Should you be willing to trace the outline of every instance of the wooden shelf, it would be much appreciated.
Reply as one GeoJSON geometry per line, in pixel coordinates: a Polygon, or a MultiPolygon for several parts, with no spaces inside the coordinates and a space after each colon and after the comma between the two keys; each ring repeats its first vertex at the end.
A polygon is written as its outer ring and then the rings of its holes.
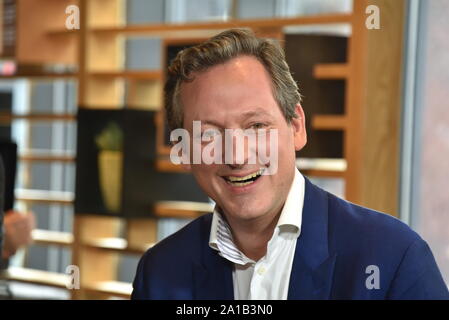
{"type": "Polygon", "coordinates": [[[298,158],[296,161],[296,166],[304,175],[312,177],[321,177],[340,178],[344,178],[346,173],[347,165],[346,160],[342,159],[319,159],[298,158]]]}
{"type": "Polygon", "coordinates": [[[162,75],[161,71],[105,71],[96,71],[94,72],[90,72],[89,75],[93,77],[112,78],[125,78],[132,79],[153,80],[161,80],[162,76],[162,75]]]}
{"type": "Polygon", "coordinates": [[[135,254],[140,255],[147,251],[154,244],[149,244],[138,247],[129,247],[127,241],[122,238],[118,238],[108,237],[106,238],[100,238],[87,240],[83,241],[83,245],[90,248],[101,249],[106,250],[123,253],[135,254]]]}
{"type": "Polygon", "coordinates": [[[115,281],[102,281],[90,284],[84,287],[85,290],[90,291],[96,293],[100,293],[120,297],[126,298],[130,298],[132,291],[132,284],[130,283],[115,281]]]}
{"type": "Polygon", "coordinates": [[[34,244],[48,245],[71,246],[73,242],[73,236],[71,233],[63,232],[52,231],[46,230],[36,229],[32,231],[32,236],[34,244]]]}
{"type": "Polygon", "coordinates": [[[77,78],[79,74],[75,73],[28,73],[26,74],[3,75],[0,75],[0,79],[4,78],[6,79],[27,78],[52,78],[50,79],[58,78],[77,78]]]}
{"type": "Polygon", "coordinates": [[[33,149],[29,148],[31,149],[25,149],[21,151],[20,155],[23,156],[32,156],[41,157],[39,156],[60,157],[64,158],[67,157],[75,157],[75,153],[64,150],[60,150],[52,149],[54,150],[44,149],[33,149]]]}
{"type": "Polygon", "coordinates": [[[79,31],[81,30],[74,29],[70,30],[66,28],[62,29],[58,28],[48,28],[46,32],[47,35],[50,36],[56,36],[75,35],[79,35],[79,31]]]}
{"type": "Polygon", "coordinates": [[[32,113],[30,114],[16,114],[12,115],[12,119],[25,119],[29,121],[53,121],[57,120],[62,121],[75,121],[76,119],[76,115],[72,114],[64,114],[36,113],[32,113]]]}
{"type": "Polygon", "coordinates": [[[347,127],[347,119],[345,116],[341,115],[315,115],[312,119],[312,128],[318,130],[345,130],[347,127]]]}
{"type": "Polygon", "coordinates": [[[303,169],[301,170],[300,170],[303,175],[308,176],[314,178],[344,178],[345,176],[345,172],[343,171],[324,170],[312,169],[303,169]]]}
{"type": "Polygon", "coordinates": [[[41,153],[42,154],[30,153],[23,153],[19,155],[19,159],[22,161],[33,162],[58,162],[71,163],[75,161],[75,156],[73,155],[55,154],[49,153],[45,154],[41,153]]]}
{"type": "Polygon", "coordinates": [[[75,158],[73,157],[50,156],[37,156],[23,155],[25,156],[21,156],[18,158],[22,161],[31,162],[58,162],[71,163],[75,162],[75,158]]]}
{"type": "Polygon", "coordinates": [[[78,60],[77,50],[79,43],[76,38],[70,37],[62,37],[57,38],[48,36],[47,29],[54,28],[64,27],[64,23],[67,18],[66,10],[67,4],[80,4],[80,1],[64,1],[41,0],[37,1],[15,1],[16,10],[15,57],[18,62],[37,65],[38,64],[54,63],[69,64],[76,64],[78,60]]]}
{"type": "Polygon", "coordinates": [[[188,218],[195,218],[199,216],[204,214],[213,212],[214,205],[210,203],[193,202],[185,201],[160,201],[155,204],[154,209],[154,214],[160,217],[165,217],[188,218]]]}
{"type": "Polygon", "coordinates": [[[0,272],[0,276],[5,279],[22,282],[34,284],[43,285],[62,288],[67,288],[66,285],[69,284],[70,279],[70,275],[45,271],[16,267],[10,267],[5,270],[0,272]]]}
{"type": "Polygon", "coordinates": [[[64,114],[42,113],[31,113],[29,114],[15,114],[11,115],[11,116],[13,120],[20,119],[25,119],[29,121],[53,121],[57,120],[62,121],[75,121],[76,119],[76,115],[72,114],[64,114]]]}
{"type": "Polygon", "coordinates": [[[49,204],[53,203],[58,204],[69,205],[73,203],[74,199],[74,192],[54,191],[37,190],[25,189],[16,189],[16,199],[20,201],[43,203],[49,204]]]}
{"type": "Polygon", "coordinates": [[[157,24],[139,25],[119,26],[101,27],[93,28],[89,31],[97,33],[127,33],[131,34],[142,33],[153,34],[170,35],[170,32],[200,30],[220,30],[239,27],[247,27],[256,29],[265,28],[281,28],[286,26],[303,25],[324,24],[351,23],[352,18],[352,14],[329,14],[325,15],[314,15],[298,17],[288,18],[262,19],[239,19],[222,22],[213,22],[186,23],[172,24],[157,24]]]}
{"type": "Polygon", "coordinates": [[[17,114],[13,114],[5,112],[0,112],[0,122],[10,122],[13,120],[17,120],[40,121],[76,121],[76,115],[72,114],[65,114],[43,113],[39,113],[17,114]]]}
{"type": "Polygon", "coordinates": [[[12,116],[10,112],[0,112],[0,123],[10,123],[12,119],[12,116]]]}
{"type": "Polygon", "coordinates": [[[333,64],[319,64],[314,66],[313,74],[316,79],[331,80],[343,80],[348,78],[349,74],[349,68],[348,64],[344,63],[337,63],[333,64]]]}

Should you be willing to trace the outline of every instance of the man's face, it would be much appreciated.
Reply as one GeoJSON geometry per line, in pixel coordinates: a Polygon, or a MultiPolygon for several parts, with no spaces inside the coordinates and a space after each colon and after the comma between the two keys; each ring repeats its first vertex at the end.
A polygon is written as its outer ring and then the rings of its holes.
{"type": "MultiPolygon", "coordinates": [[[[219,164],[191,164],[190,168],[199,185],[218,205],[229,219],[240,221],[244,220],[248,221],[276,215],[283,206],[294,177],[295,159],[295,150],[300,150],[306,143],[304,116],[301,106],[296,105],[296,112],[299,118],[288,124],[272,94],[271,79],[264,67],[255,57],[241,56],[221,65],[215,66],[204,72],[195,75],[194,81],[181,84],[181,98],[184,115],[184,127],[193,135],[193,121],[201,121],[202,132],[208,129],[217,130],[223,133],[227,129],[276,129],[278,134],[277,149],[268,152],[277,152],[278,166],[275,174],[259,176],[255,181],[248,184],[230,182],[265,169],[270,165],[259,162],[239,164],[235,162],[219,164]]],[[[249,157],[247,152],[245,158],[249,157]]]]}

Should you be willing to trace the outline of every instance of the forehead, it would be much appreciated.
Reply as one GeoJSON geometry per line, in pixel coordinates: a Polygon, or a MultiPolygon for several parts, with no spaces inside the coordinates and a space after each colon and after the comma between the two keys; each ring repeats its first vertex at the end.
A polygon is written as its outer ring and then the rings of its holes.
{"type": "Polygon", "coordinates": [[[184,120],[201,120],[212,115],[215,118],[232,118],[255,109],[259,110],[264,109],[268,113],[280,112],[279,108],[273,96],[272,89],[272,82],[269,74],[261,62],[254,57],[246,56],[235,58],[224,64],[218,65],[198,74],[194,75],[193,82],[183,83],[181,87],[181,99],[185,116],[184,120]]]}

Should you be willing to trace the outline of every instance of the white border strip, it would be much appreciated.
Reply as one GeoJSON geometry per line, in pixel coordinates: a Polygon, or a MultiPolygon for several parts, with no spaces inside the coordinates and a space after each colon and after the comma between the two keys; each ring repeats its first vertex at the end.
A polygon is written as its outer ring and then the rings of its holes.
{"type": "Polygon", "coordinates": [[[420,0],[410,0],[408,7],[407,32],[404,70],[403,112],[402,119],[402,140],[400,190],[400,219],[407,224],[411,224],[411,215],[413,194],[412,181],[413,183],[414,143],[416,133],[415,126],[416,100],[416,78],[418,57],[419,17],[420,0]]]}

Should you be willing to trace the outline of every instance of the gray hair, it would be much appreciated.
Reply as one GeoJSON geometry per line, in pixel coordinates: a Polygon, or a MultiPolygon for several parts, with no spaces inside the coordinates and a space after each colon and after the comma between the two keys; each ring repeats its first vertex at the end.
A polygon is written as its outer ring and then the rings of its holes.
{"type": "Polygon", "coordinates": [[[295,112],[296,104],[300,103],[301,99],[298,87],[291,74],[282,48],[273,40],[256,37],[252,31],[245,29],[229,29],[198,45],[180,51],[170,65],[164,90],[165,94],[165,108],[168,124],[171,130],[183,127],[183,111],[180,96],[180,90],[182,82],[189,82],[194,80],[193,74],[202,72],[214,66],[225,63],[234,58],[245,55],[257,58],[263,65],[271,77],[273,95],[288,123],[297,116],[295,112]]]}

